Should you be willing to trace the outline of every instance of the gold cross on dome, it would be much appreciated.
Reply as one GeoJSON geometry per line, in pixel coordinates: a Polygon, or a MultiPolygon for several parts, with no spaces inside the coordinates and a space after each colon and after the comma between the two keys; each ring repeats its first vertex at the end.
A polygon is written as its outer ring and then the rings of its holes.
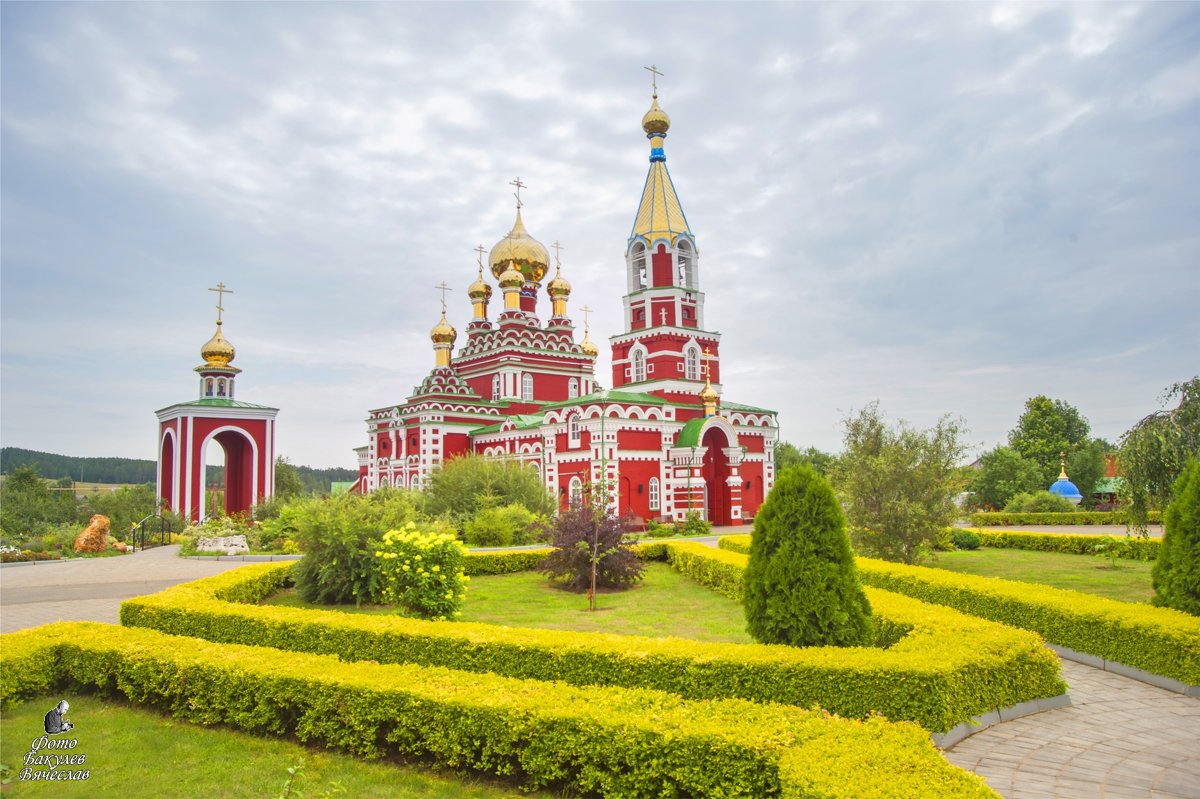
{"type": "Polygon", "coordinates": [[[445,314],[447,308],[446,301],[446,292],[452,289],[446,285],[445,280],[443,282],[434,288],[441,291],[441,297],[442,313],[445,314]]]}
{"type": "Polygon", "coordinates": [[[482,261],[484,254],[486,251],[483,245],[481,244],[474,249],[478,254],[478,262],[480,270],[482,271],[483,265],[482,261]]]}
{"type": "Polygon", "coordinates": [[[704,351],[705,371],[706,381],[710,380],[711,372],[711,349],[707,346],[704,351]]]}
{"type": "Polygon", "coordinates": [[[654,97],[657,97],[657,88],[656,79],[660,76],[664,76],[664,74],[659,71],[656,66],[652,64],[651,66],[643,68],[652,73],[652,84],[654,97]]]}
{"type": "Polygon", "coordinates": [[[563,248],[557,240],[552,244],[552,248],[555,251],[556,267],[560,267],[561,265],[560,253],[563,248]]]}
{"type": "Polygon", "coordinates": [[[517,201],[517,208],[519,209],[523,206],[520,196],[520,190],[528,185],[524,184],[518,176],[515,180],[510,182],[510,185],[514,185],[516,188],[515,196],[517,201]]]}
{"type": "Polygon", "coordinates": [[[233,293],[233,291],[227,288],[223,282],[218,282],[217,287],[207,289],[218,293],[218,305],[217,303],[218,316],[217,323],[221,324],[222,320],[223,304],[223,293],[233,293]]]}
{"type": "Polygon", "coordinates": [[[593,312],[591,308],[585,305],[580,310],[584,315],[585,327],[585,331],[588,326],[589,315],[593,312]]]}

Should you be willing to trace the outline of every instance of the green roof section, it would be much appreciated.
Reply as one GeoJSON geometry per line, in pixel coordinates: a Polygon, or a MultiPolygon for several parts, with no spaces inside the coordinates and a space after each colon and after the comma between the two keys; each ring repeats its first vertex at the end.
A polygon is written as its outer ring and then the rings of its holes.
{"type": "Polygon", "coordinates": [[[1124,483],[1124,479],[1120,477],[1104,477],[1097,480],[1093,488],[1093,493],[1105,494],[1119,492],[1124,483]]]}
{"type": "Polygon", "coordinates": [[[752,412],[772,414],[778,413],[776,411],[759,407],[721,400],[720,407],[723,410],[732,410],[746,412],[752,412]]]}
{"type": "Polygon", "coordinates": [[[186,402],[176,403],[160,410],[165,410],[175,407],[201,407],[224,408],[236,408],[266,410],[278,410],[278,408],[240,401],[223,398],[203,398],[186,402]]]}
{"type": "Polygon", "coordinates": [[[546,404],[542,410],[547,410],[595,403],[599,402],[662,406],[670,404],[664,399],[646,393],[609,390],[603,398],[598,391],[574,399],[546,404]]]}
{"type": "Polygon", "coordinates": [[[681,430],[676,441],[675,446],[680,447],[695,447],[700,445],[700,432],[704,425],[710,417],[697,417],[687,422],[681,430]]]}
{"type": "Polygon", "coordinates": [[[345,493],[358,482],[356,481],[331,481],[331,495],[337,495],[345,493]]]}
{"type": "Polygon", "coordinates": [[[508,417],[506,420],[483,427],[472,430],[469,435],[474,436],[497,432],[501,431],[502,426],[510,420],[514,422],[514,430],[523,430],[540,427],[543,419],[543,414],[539,413],[537,414],[519,414],[508,417]]]}

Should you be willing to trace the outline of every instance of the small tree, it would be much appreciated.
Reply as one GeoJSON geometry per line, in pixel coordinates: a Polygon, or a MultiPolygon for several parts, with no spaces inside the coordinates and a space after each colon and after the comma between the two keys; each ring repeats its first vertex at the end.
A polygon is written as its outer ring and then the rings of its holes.
{"type": "Polygon", "coordinates": [[[612,516],[585,502],[560,513],[548,532],[550,543],[555,549],[537,568],[573,592],[588,592],[591,611],[596,609],[596,589],[604,587],[624,588],[642,580],[644,566],[631,549],[632,516],[612,516]]]}
{"type": "Polygon", "coordinates": [[[1200,615],[1200,460],[1192,458],[1173,488],[1174,498],[1164,514],[1164,536],[1159,555],[1152,572],[1152,579],[1156,594],[1152,601],[1156,605],[1172,608],[1195,615],[1200,615]]]}
{"type": "Polygon", "coordinates": [[[490,459],[475,455],[464,455],[451,459],[431,474],[428,489],[423,495],[424,511],[432,517],[447,517],[461,530],[468,519],[473,518],[480,510],[515,503],[522,505],[535,516],[548,516],[554,513],[555,503],[538,472],[518,461],[490,459]]]}
{"type": "Polygon", "coordinates": [[[1200,451],[1200,377],[1194,377],[1188,381],[1172,385],[1163,394],[1162,401],[1166,403],[1177,397],[1178,405],[1173,409],[1157,411],[1142,419],[1122,436],[1118,456],[1118,473],[1125,478],[1120,498],[1127,505],[1133,526],[1144,530],[1149,511],[1163,508],[1170,502],[1173,488],[1188,458],[1200,451]]]}
{"type": "Polygon", "coordinates": [[[743,601],[750,635],[760,642],[801,646],[858,646],[871,644],[873,637],[870,607],[858,581],[844,515],[828,482],[807,465],[797,465],[783,472],[756,516],[748,566],[744,574],[743,601]]]}
{"type": "MultiPolygon", "coordinates": [[[[1071,452],[1086,443],[1090,428],[1089,423],[1075,407],[1061,400],[1052,400],[1042,394],[1026,400],[1024,411],[1013,430],[1009,434],[1010,445],[1023,457],[1036,463],[1042,472],[1042,487],[1046,487],[1057,477],[1060,467],[1060,452],[1071,452]]],[[[1085,488],[1083,493],[1090,493],[1091,485],[1085,488]]]]}
{"type": "Polygon", "coordinates": [[[835,484],[844,499],[847,514],[857,547],[886,559],[914,563],[926,554],[936,541],[938,532],[952,523],[958,511],[953,498],[963,488],[955,465],[962,455],[961,428],[957,421],[945,416],[930,431],[915,430],[902,421],[894,428],[886,424],[875,402],[856,415],[845,421],[845,449],[835,472],[835,484]]]}
{"type": "Polygon", "coordinates": [[[975,503],[993,510],[1004,508],[1014,495],[1044,490],[1042,472],[1036,463],[1024,458],[1013,448],[1000,446],[983,455],[980,460],[980,469],[973,477],[970,484],[975,503]]]}

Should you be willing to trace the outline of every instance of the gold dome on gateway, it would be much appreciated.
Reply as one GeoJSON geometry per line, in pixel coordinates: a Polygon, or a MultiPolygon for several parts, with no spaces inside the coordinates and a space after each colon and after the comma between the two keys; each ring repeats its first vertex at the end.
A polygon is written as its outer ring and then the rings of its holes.
{"type": "Polygon", "coordinates": [[[218,320],[216,332],[202,347],[200,353],[207,366],[213,366],[222,367],[226,366],[235,358],[236,352],[232,344],[223,336],[221,327],[222,323],[218,320]]]}

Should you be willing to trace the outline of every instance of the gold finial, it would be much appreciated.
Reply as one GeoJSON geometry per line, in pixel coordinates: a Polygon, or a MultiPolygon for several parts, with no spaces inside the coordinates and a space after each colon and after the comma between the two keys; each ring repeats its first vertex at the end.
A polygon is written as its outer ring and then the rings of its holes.
{"type": "Polygon", "coordinates": [[[1060,451],[1060,463],[1061,467],[1059,479],[1063,479],[1064,480],[1069,479],[1065,469],[1065,451],[1060,451]]]}
{"type": "Polygon", "coordinates": [[[656,79],[660,76],[664,76],[664,74],[659,71],[656,66],[652,64],[651,66],[643,68],[652,73],[652,83],[653,97],[657,98],[657,86],[656,79]]]}
{"type": "Polygon", "coordinates": [[[452,290],[446,284],[444,280],[442,283],[434,287],[437,290],[441,291],[441,298],[442,314],[444,318],[447,309],[446,298],[446,292],[452,290]]]}
{"type": "Polygon", "coordinates": [[[598,347],[590,338],[589,316],[592,311],[589,306],[584,306],[579,310],[584,314],[585,328],[584,336],[581,344],[581,348],[584,354],[595,357],[598,353],[598,347]]]}
{"type": "Polygon", "coordinates": [[[218,302],[217,306],[218,313],[217,324],[222,325],[223,299],[223,293],[233,293],[233,291],[227,288],[223,282],[218,282],[217,287],[207,289],[218,293],[218,302]]]}
{"type": "Polygon", "coordinates": [[[556,267],[560,269],[561,265],[561,261],[560,256],[562,247],[557,240],[552,244],[552,248],[555,252],[555,257],[556,267]]]}
{"type": "Polygon", "coordinates": [[[585,330],[586,332],[589,327],[589,317],[593,310],[589,307],[585,305],[579,310],[584,314],[585,330]]]}
{"type": "Polygon", "coordinates": [[[480,273],[482,275],[483,263],[482,263],[484,254],[487,252],[483,245],[479,244],[474,250],[478,253],[478,262],[480,273]]]}
{"type": "Polygon", "coordinates": [[[704,413],[706,417],[716,415],[716,407],[719,397],[716,391],[712,388],[711,381],[711,352],[710,348],[706,347],[704,352],[705,366],[705,385],[699,394],[700,398],[704,404],[704,413]]]}
{"type": "Polygon", "coordinates": [[[510,182],[510,185],[514,185],[516,188],[514,195],[516,198],[517,209],[519,210],[523,205],[520,197],[520,189],[527,187],[518,176],[515,180],[510,182]]]}

